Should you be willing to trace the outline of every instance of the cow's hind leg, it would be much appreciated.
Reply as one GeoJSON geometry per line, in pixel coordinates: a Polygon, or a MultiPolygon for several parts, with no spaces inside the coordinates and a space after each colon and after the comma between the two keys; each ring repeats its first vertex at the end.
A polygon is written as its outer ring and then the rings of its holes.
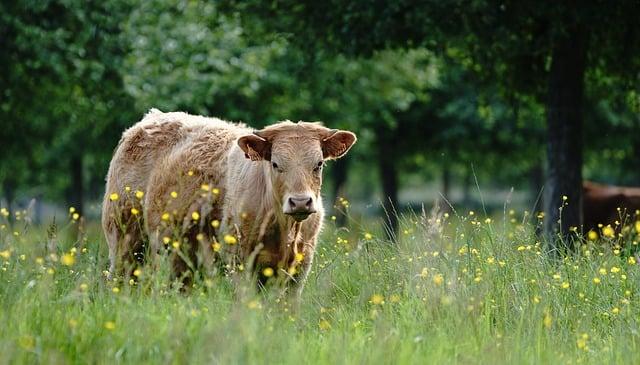
{"type": "Polygon", "coordinates": [[[137,266],[141,265],[144,261],[147,246],[142,223],[142,219],[139,208],[131,209],[134,207],[130,204],[124,204],[118,207],[114,205],[111,210],[103,211],[103,226],[109,249],[109,258],[110,260],[109,273],[111,277],[122,276],[130,276],[137,266]]]}

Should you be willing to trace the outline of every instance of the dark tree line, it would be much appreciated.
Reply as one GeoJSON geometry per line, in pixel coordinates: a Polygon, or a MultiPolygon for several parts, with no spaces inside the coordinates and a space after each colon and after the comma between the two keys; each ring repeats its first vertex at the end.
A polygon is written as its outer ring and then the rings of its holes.
{"type": "MultiPolygon", "coordinates": [[[[475,176],[498,185],[507,182],[528,185],[534,198],[543,186],[548,237],[553,237],[581,224],[581,183],[584,176],[628,184],[640,184],[640,36],[637,24],[638,1],[535,2],[495,1],[329,1],[224,1],[217,3],[154,0],[142,3],[120,0],[97,2],[55,1],[0,3],[0,69],[0,139],[5,157],[0,158],[0,188],[5,201],[10,203],[20,196],[38,196],[67,203],[82,211],[85,199],[100,196],[107,164],[122,130],[136,121],[151,107],[219,116],[231,120],[244,120],[257,128],[281,119],[323,121],[329,126],[357,130],[361,140],[350,158],[330,166],[329,176],[334,197],[343,194],[350,179],[360,179],[364,199],[380,201],[389,214],[403,209],[398,194],[409,174],[421,174],[426,179],[438,179],[445,196],[454,184],[464,186],[466,201],[475,176]],[[557,225],[563,195],[568,197],[561,225],[557,225]],[[377,177],[373,183],[362,178],[362,173],[377,177]],[[380,191],[377,199],[370,197],[373,190],[380,191]]],[[[388,215],[391,234],[398,224],[396,214],[388,215]]]]}

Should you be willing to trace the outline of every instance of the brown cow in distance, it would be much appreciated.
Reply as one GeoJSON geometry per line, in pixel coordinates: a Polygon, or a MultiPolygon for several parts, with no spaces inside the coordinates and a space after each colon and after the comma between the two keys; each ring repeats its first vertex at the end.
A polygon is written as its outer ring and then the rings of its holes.
{"type": "Polygon", "coordinates": [[[588,181],[583,181],[583,206],[584,232],[589,232],[590,230],[599,231],[599,224],[605,225],[610,225],[614,228],[616,228],[615,222],[617,221],[621,224],[626,223],[632,223],[634,219],[637,219],[637,211],[640,210],[640,188],[630,187],[624,187],[600,184],[588,181]]]}
{"type": "Polygon", "coordinates": [[[103,206],[102,222],[110,253],[110,273],[118,274],[139,264],[145,251],[154,256],[165,247],[171,252],[175,273],[187,276],[193,267],[209,264],[219,256],[229,271],[243,271],[248,260],[255,270],[267,277],[274,275],[297,284],[299,293],[310,268],[324,215],[321,194],[322,172],[325,161],[342,157],[356,141],[356,135],[350,132],[326,128],[319,123],[281,122],[256,131],[241,124],[179,112],[165,113],[153,108],[141,121],[124,132],[110,165],[103,206]],[[149,248],[145,250],[144,244],[148,240],[149,248]]]}

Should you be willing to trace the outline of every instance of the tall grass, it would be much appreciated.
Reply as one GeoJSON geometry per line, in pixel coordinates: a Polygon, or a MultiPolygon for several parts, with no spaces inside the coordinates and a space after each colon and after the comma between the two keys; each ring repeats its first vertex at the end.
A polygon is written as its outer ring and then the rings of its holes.
{"type": "Polygon", "coordinates": [[[349,229],[336,227],[330,219],[325,227],[312,271],[298,309],[271,289],[238,299],[229,280],[221,276],[196,280],[193,288],[185,293],[172,286],[167,261],[154,271],[143,267],[136,281],[111,281],[106,278],[107,252],[98,224],[89,224],[77,233],[81,219],[70,218],[61,229],[31,226],[22,216],[10,225],[4,210],[0,230],[0,363],[267,363],[271,364],[302,363],[452,363],[565,364],[588,363],[637,363],[640,340],[638,336],[640,270],[629,250],[635,249],[639,238],[640,223],[634,223],[619,236],[583,240],[577,253],[559,260],[543,253],[543,245],[533,233],[541,218],[530,222],[520,213],[508,212],[494,220],[471,212],[457,216],[418,214],[403,217],[397,243],[390,244],[376,224],[349,229]]]}

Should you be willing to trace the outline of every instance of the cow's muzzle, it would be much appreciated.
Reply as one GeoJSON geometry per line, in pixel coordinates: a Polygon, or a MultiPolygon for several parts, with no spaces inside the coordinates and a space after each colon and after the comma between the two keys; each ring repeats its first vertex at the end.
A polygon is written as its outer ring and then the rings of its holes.
{"type": "Polygon", "coordinates": [[[288,198],[285,204],[284,211],[285,214],[290,215],[294,219],[299,222],[304,220],[311,214],[316,212],[314,204],[314,200],[312,196],[306,195],[299,196],[292,196],[288,198]]]}

